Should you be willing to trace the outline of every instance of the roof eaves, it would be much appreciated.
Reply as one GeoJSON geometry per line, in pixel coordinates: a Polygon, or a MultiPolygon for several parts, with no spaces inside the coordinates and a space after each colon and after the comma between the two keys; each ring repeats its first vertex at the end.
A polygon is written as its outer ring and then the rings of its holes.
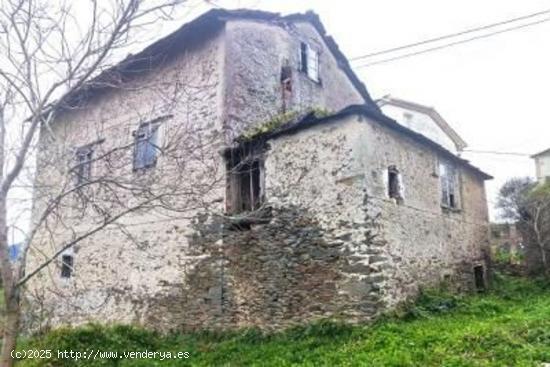
{"type": "Polygon", "coordinates": [[[212,9],[180,27],[174,32],[154,42],[135,55],[130,55],[122,61],[101,73],[83,87],[64,97],[63,102],[70,106],[72,102],[76,104],[79,100],[89,98],[91,94],[108,88],[112,80],[118,78],[126,73],[139,73],[145,71],[140,66],[150,67],[152,63],[162,59],[166,52],[176,52],[177,47],[171,47],[182,38],[203,34],[202,29],[216,22],[222,23],[229,19],[256,19],[268,21],[280,20],[285,21],[305,21],[311,23],[316,29],[336,59],[340,67],[363,98],[366,104],[378,109],[364,85],[353,71],[347,59],[340,50],[333,38],[327,35],[326,31],[317,14],[311,11],[283,16],[279,13],[268,12],[259,10],[239,9],[234,10],[218,9],[212,9]]]}
{"type": "Polygon", "coordinates": [[[433,149],[448,159],[462,165],[477,174],[485,180],[493,179],[493,177],[474,166],[468,161],[457,156],[425,136],[414,131],[398,123],[394,120],[384,115],[377,110],[374,110],[365,105],[351,105],[329,116],[318,118],[311,114],[307,115],[301,120],[297,122],[285,125],[274,131],[256,137],[256,140],[266,140],[275,139],[281,136],[293,134],[304,129],[318,125],[331,122],[340,118],[352,115],[361,115],[372,119],[395,131],[399,132],[420,143],[433,149]]]}
{"type": "Polygon", "coordinates": [[[431,111],[431,115],[440,128],[451,138],[458,148],[459,151],[467,147],[467,144],[445,119],[434,109],[430,107],[431,111]]]}
{"type": "Polygon", "coordinates": [[[112,88],[116,83],[121,81],[126,76],[133,74],[137,74],[151,69],[151,65],[160,61],[164,60],[178,49],[174,46],[187,37],[193,37],[197,36],[202,37],[207,34],[206,29],[214,30],[213,25],[219,21],[219,17],[226,11],[218,9],[214,9],[203,14],[191,21],[182,25],[180,28],[164,37],[150,44],[136,54],[129,54],[126,58],[109,68],[100,73],[80,88],[65,96],[56,104],[62,107],[70,107],[77,104],[81,101],[91,97],[96,93],[112,88]]]}

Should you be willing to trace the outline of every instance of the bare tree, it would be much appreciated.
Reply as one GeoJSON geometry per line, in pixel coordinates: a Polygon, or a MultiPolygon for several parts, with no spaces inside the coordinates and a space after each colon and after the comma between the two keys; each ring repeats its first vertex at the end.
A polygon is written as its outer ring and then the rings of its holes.
{"type": "Polygon", "coordinates": [[[527,206],[527,214],[522,218],[528,231],[528,239],[529,245],[534,246],[537,250],[543,273],[545,276],[550,278],[550,259],[548,258],[550,253],[550,183],[546,183],[537,186],[529,192],[527,206]]]}
{"type": "Polygon", "coordinates": [[[75,8],[75,2],[38,0],[0,0],[0,263],[6,309],[6,315],[0,365],[7,366],[14,364],[10,353],[16,346],[21,314],[21,290],[26,283],[68,249],[88,239],[131,213],[157,211],[176,213],[181,216],[198,208],[208,208],[208,195],[219,183],[219,157],[204,152],[213,152],[218,138],[192,123],[173,123],[171,111],[174,102],[184,94],[199,93],[182,85],[161,85],[137,86],[126,82],[112,65],[114,60],[130,42],[131,37],[158,21],[169,17],[185,0],[118,0],[110,2],[90,1],[75,8]],[[68,142],[55,123],[65,115],[81,107],[82,101],[75,97],[104,87],[111,88],[147,88],[149,93],[157,93],[165,99],[163,105],[140,116],[141,125],[131,127],[122,125],[118,128],[134,129],[132,139],[125,138],[112,142],[103,142],[99,133],[98,139],[79,151],[68,142]],[[9,195],[17,185],[32,187],[34,196],[33,221],[18,262],[10,262],[8,242],[9,195]],[[26,258],[30,248],[40,251],[43,239],[61,234],[63,241],[47,251],[43,250],[41,261],[28,270],[26,258]],[[25,178],[28,167],[34,168],[33,158],[38,150],[40,154],[36,162],[37,176],[25,178]],[[156,163],[156,158],[161,155],[167,158],[152,172],[143,169],[156,163]],[[160,143],[150,138],[161,131],[170,131],[160,143]],[[125,173],[129,166],[138,171],[143,170],[138,179],[125,173]],[[89,174],[90,161],[98,169],[93,175],[89,174]]]}
{"type": "Polygon", "coordinates": [[[497,202],[497,207],[501,212],[502,219],[510,220],[517,224],[526,242],[527,250],[527,265],[532,269],[542,268],[543,273],[548,277],[550,274],[550,261],[547,256],[550,252],[550,184],[536,184],[531,179],[527,178],[514,178],[505,183],[500,190],[497,202]],[[529,252],[535,252],[531,256],[529,252]]]}
{"type": "Polygon", "coordinates": [[[524,215],[528,198],[528,194],[534,184],[533,180],[528,177],[521,177],[517,178],[513,178],[507,181],[500,189],[498,194],[496,207],[500,210],[500,217],[505,220],[509,220],[515,222],[520,221],[524,215]]]}

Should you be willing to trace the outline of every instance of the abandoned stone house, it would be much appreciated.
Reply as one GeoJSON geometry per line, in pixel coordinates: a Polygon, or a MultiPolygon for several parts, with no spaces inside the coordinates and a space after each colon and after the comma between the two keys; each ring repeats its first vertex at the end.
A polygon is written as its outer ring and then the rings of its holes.
{"type": "MultiPolygon", "coordinates": [[[[114,146],[127,146],[115,160],[126,163],[116,173],[132,182],[155,176],[174,181],[177,175],[190,191],[211,178],[208,192],[192,201],[202,203],[177,216],[154,210],[133,212],[63,252],[30,283],[27,295],[32,312],[29,322],[53,324],[80,323],[88,321],[137,323],[162,329],[256,326],[277,327],[324,317],[340,318],[351,322],[368,320],[417,294],[419,288],[445,281],[463,288],[484,287],[485,255],[490,241],[484,181],[491,177],[436,142],[382,114],[314,13],[283,16],[267,12],[212,10],[98,77],[108,77],[111,83],[95,83],[67,98],[67,109],[57,112],[56,119],[41,130],[36,186],[54,190],[65,184],[102,175],[108,165],[97,158],[114,146]],[[195,140],[209,139],[198,155],[196,145],[185,153],[185,173],[158,147],[183,127],[195,140]],[[43,160],[60,156],[63,164],[49,164],[43,160]],[[198,160],[206,155],[208,164],[198,160]]],[[[53,222],[38,236],[29,255],[29,270],[76,236],[90,220],[85,216],[73,216],[69,205],[55,217],[64,219],[63,225],[53,222]]],[[[39,196],[33,206],[35,221],[46,203],[39,196]]]]}

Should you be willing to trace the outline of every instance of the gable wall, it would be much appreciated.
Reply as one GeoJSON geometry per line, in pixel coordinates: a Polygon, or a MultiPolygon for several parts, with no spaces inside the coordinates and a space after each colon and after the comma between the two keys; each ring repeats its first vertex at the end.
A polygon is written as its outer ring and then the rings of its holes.
{"type": "Polygon", "coordinates": [[[246,20],[229,20],[226,26],[227,37],[226,72],[226,109],[225,122],[229,129],[227,140],[228,144],[232,143],[232,139],[277,115],[282,113],[281,67],[288,64],[292,70],[292,85],[293,89],[290,110],[302,111],[308,108],[320,108],[335,112],[349,105],[365,103],[363,99],[340,68],[319,34],[310,23],[281,23],[246,20]],[[311,80],[303,73],[298,71],[300,45],[301,41],[307,42],[313,47],[320,51],[319,72],[322,83],[317,83],[311,80]]]}

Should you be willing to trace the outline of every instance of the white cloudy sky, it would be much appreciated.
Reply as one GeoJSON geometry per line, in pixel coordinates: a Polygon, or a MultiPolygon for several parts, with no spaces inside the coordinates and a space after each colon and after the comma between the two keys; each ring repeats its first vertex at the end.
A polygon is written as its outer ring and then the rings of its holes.
{"type": "MultiPolygon", "coordinates": [[[[374,99],[389,94],[435,107],[469,144],[470,149],[532,154],[550,146],[550,21],[538,25],[422,55],[369,67],[355,69],[374,99]]],[[[464,0],[460,1],[414,0],[355,1],[351,0],[326,1],[320,0],[219,0],[215,3],[227,7],[249,7],[285,13],[313,10],[319,14],[328,32],[332,35],[349,58],[455,32],[550,9],[550,0],[464,0]]],[[[464,156],[496,178],[487,184],[491,207],[497,189],[508,177],[534,175],[534,164],[528,156],[521,156],[469,153],[464,156]]],[[[535,19],[550,18],[550,14],[535,19]]]]}

